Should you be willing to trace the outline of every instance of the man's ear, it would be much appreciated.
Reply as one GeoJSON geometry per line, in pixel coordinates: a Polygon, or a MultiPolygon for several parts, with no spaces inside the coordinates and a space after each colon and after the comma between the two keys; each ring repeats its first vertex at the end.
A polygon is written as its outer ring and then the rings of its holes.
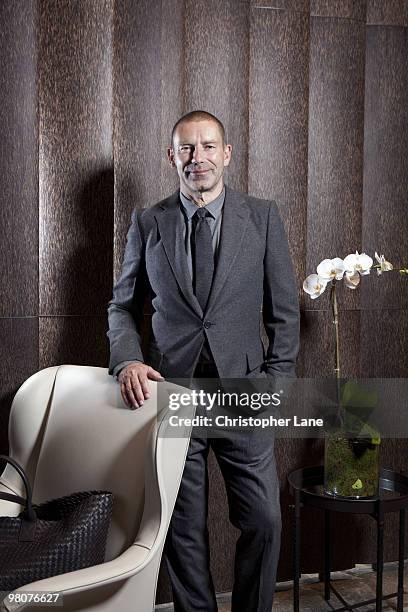
{"type": "Polygon", "coordinates": [[[232,151],[232,146],[231,144],[227,144],[224,148],[224,167],[230,166],[229,165],[231,159],[232,151]]]}
{"type": "Polygon", "coordinates": [[[174,158],[174,151],[172,147],[167,147],[167,156],[171,167],[175,167],[176,166],[174,158]]]}

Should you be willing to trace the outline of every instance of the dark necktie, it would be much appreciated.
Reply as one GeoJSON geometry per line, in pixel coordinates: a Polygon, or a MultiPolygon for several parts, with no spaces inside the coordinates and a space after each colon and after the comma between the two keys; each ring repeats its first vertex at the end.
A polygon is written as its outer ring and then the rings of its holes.
{"type": "Polygon", "coordinates": [[[212,239],[211,230],[206,218],[212,215],[203,207],[198,209],[193,216],[194,228],[194,291],[198,301],[204,312],[208,299],[212,282],[214,270],[214,256],[212,246],[212,239]]]}

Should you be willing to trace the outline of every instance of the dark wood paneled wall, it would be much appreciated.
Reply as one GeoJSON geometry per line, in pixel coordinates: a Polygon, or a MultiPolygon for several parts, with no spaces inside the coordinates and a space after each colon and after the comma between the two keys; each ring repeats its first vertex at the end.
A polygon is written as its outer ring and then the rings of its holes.
{"type": "MultiPolygon", "coordinates": [[[[182,113],[200,107],[222,118],[234,150],[227,183],[257,196],[276,199],[286,228],[297,275],[302,309],[302,345],[298,368],[299,376],[331,376],[331,336],[327,294],[313,302],[301,293],[301,283],[323,257],[343,256],[357,249],[383,252],[389,260],[408,266],[407,198],[408,188],[408,0],[198,0],[4,0],[0,5],[0,128],[2,133],[0,164],[0,266],[3,285],[0,304],[0,448],[7,451],[6,426],[12,395],[25,378],[40,368],[61,363],[107,365],[106,306],[119,271],[131,209],[152,204],[178,187],[176,177],[167,164],[165,152],[172,126],[182,113]]],[[[341,339],[345,376],[407,376],[408,362],[405,339],[408,328],[408,280],[395,275],[378,278],[371,275],[356,292],[344,291],[340,297],[341,339]]],[[[231,589],[235,530],[229,525],[226,498],[219,470],[211,456],[210,533],[213,571],[218,592],[231,589]]],[[[283,532],[279,579],[291,578],[289,497],[285,477],[290,469],[322,460],[322,441],[277,441],[276,455],[282,487],[283,532]]],[[[347,567],[355,561],[372,561],[374,536],[365,522],[343,519],[336,533],[336,566],[347,567]]],[[[303,571],[317,571],[321,565],[321,535],[315,518],[310,516],[305,526],[303,571]]],[[[408,466],[406,441],[386,441],[382,461],[399,469],[408,466]]],[[[171,599],[165,574],[160,575],[158,601],[171,599]]],[[[396,549],[390,522],[388,558],[395,558],[396,549]]]]}
{"type": "Polygon", "coordinates": [[[39,258],[40,367],[66,362],[106,364],[106,344],[104,336],[106,324],[106,306],[111,294],[113,250],[113,185],[112,106],[113,0],[59,0],[40,0],[39,5],[39,158],[39,215],[40,219],[39,258]]]}
{"type": "Polygon", "coordinates": [[[38,101],[37,84],[38,62],[38,14],[35,0],[6,0],[0,3],[0,159],[0,277],[2,282],[0,297],[0,363],[1,375],[0,412],[0,448],[7,450],[7,426],[9,409],[13,395],[20,384],[39,368],[38,339],[38,262],[39,258],[38,237],[39,212],[38,205],[38,101]]]}

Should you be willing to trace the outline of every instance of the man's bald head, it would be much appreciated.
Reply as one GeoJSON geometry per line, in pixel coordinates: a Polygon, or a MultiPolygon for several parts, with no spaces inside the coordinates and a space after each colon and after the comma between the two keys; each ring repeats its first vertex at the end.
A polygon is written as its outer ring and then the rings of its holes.
{"type": "Polygon", "coordinates": [[[172,146],[174,143],[174,137],[177,130],[180,125],[184,123],[199,121],[213,121],[217,126],[220,132],[222,139],[222,144],[225,145],[225,129],[221,121],[215,116],[209,112],[200,110],[195,110],[197,111],[192,111],[184,115],[177,121],[172,130],[171,136],[171,140],[172,146]]]}

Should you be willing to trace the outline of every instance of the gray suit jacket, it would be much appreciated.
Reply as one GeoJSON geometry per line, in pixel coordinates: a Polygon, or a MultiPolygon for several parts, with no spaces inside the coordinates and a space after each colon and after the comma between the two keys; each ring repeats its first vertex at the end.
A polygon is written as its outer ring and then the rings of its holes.
{"type": "Polygon", "coordinates": [[[207,308],[204,313],[193,293],[183,238],[183,220],[181,216],[178,191],[152,207],[133,212],[131,226],[128,233],[121,277],[114,288],[113,298],[109,304],[110,373],[119,362],[141,360],[159,370],[164,377],[188,378],[192,376],[206,336],[221,378],[237,378],[267,374],[275,376],[294,376],[299,340],[299,311],[296,285],[284,229],[274,202],[254,198],[226,187],[218,260],[207,308]],[[151,295],[152,313],[150,339],[144,352],[141,343],[141,327],[146,294],[151,295]],[[260,330],[262,316],[269,342],[265,351],[262,343],[260,330]]]}

